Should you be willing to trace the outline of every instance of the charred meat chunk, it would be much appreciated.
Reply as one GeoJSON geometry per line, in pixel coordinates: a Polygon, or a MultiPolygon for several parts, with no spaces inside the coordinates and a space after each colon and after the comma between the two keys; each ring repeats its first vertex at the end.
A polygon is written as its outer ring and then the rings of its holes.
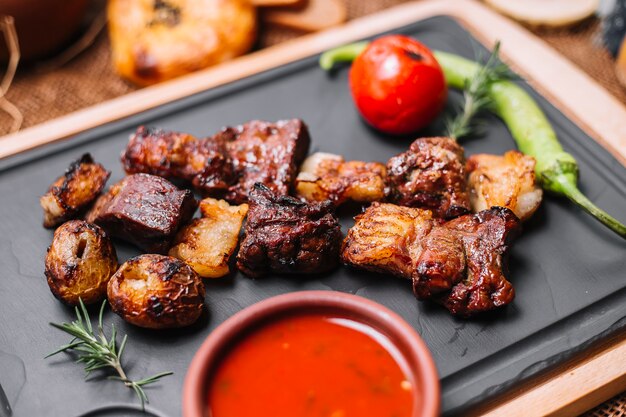
{"type": "Polygon", "coordinates": [[[233,180],[232,165],[225,146],[226,141],[224,135],[217,135],[213,138],[199,139],[189,134],[141,126],[131,135],[127,147],[121,156],[123,167],[127,173],[147,173],[173,179],[181,179],[191,183],[200,190],[220,190],[225,191],[233,180]]]}
{"type": "Polygon", "coordinates": [[[227,128],[221,133],[232,137],[227,146],[233,164],[236,181],[228,190],[225,196],[226,200],[232,203],[239,204],[247,202],[249,193],[257,183],[261,183],[278,195],[284,196],[288,195],[296,177],[298,168],[308,153],[310,139],[307,126],[301,120],[293,119],[272,123],[261,121],[252,121],[234,128],[227,128]]]}
{"type": "Polygon", "coordinates": [[[296,179],[296,195],[308,201],[321,201],[330,200],[337,206],[349,200],[359,202],[370,202],[384,199],[386,168],[383,164],[376,162],[346,161],[340,155],[318,152],[306,158],[296,179]]]}
{"type": "Polygon", "coordinates": [[[68,220],[78,217],[97,197],[103,189],[111,173],[100,164],[94,162],[92,156],[87,153],[77,160],[71,163],[64,175],[55,180],[45,195],[40,198],[40,204],[44,211],[44,227],[53,228],[68,220]]]}
{"type": "Polygon", "coordinates": [[[244,237],[237,259],[237,266],[245,274],[251,277],[260,277],[271,272],[280,273],[319,273],[327,271],[337,266],[342,235],[337,217],[333,213],[333,206],[331,202],[313,203],[306,203],[291,197],[278,195],[263,184],[256,184],[250,194],[250,204],[244,237]]]}
{"type": "Polygon", "coordinates": [[[505,277],[506,267],[503,257],[509,247],[511,239],[519,232],[520,221],[511,210],[503,207],[495,207],[472,215],[464,215],[444,224],[428,235],[422,244],[423,249],[413,276],[413,289],[418,298],[433,298],[442,304],[453,314],[466,317],[478,313],[491,310],[510,303],[514,297],[514,290],[511,284],[505,277]]]}
{"type": "Polygon", "coordinates": [[[387,164],[387,198],[389,202],[405,206],[432,210],[435,216],[446,219],[450,219],[469,212],[470,204],[466,178],[464,153],[463,149],[454,139],[445,137],[431,137],[416,139],[407,151],[391,158],[387,164]]]}
{"type": "Polygon", "coordinates": [[[431,212],[427,210],[405,207],[384,203],[373,203],[365,212],[356,217],[356,225],[349,230],[342,247],[342,261],[349,265],[364,269],[391,274],[412,280],[414,293],[418,299],[432,299],[442,304],[455,315],[468,316],[508,304],[513,300],[514,291],[504,274],[504,256],[511,239],[519,229],[519,219],[508,208],[496,207],[473,215],[467,214],[445,223],[431,217],[431,212]]]}
{"type": "Polygon", "coordinates": [[[147,174],[135,174],[128,176],[112,187],[111,195],[104,195],[101,200],[97,202],[97,211],[92,212],[88,217],[104,229],[111,235],[129,241],[147,252],[165,253],[179,228],[192,217],[197,207],[197,203],[190,190],[180,190],[170,182],[160,177],[147,174]]]}
{"type": "Polygon", "coordinates": [[[469,157],[466,164],[466,169],[469,174],[470,198],[472,211],[477,212],[496,206],[506,207],[510,209],[522,220],[528,219],[538,208],[542,199],[542,190],[535,180],[535,159],[514,150],[507,152],[503,155],[477,154],[469,157]]]}
{"type": "Polygon", "coordinates": [[[433,219],[430,211],[384,203],[375,202],[362,213],[355,217],[355,224],[348,232],[342,244],[341,256],[344,263],[375,272],[388,273],[411,280],[414,267],[414,260],[420,254],[415,252],[421,250],[420,242],[440,220],[433,219]]]}
{"type": "Polygon", "coordinates": [[[188,134],[141,127],[131,137],[126,149],[122,154],[122,163],[127,173],[146,173],[188,181],[198,190],[209,196],[222,197],[232,203],[239,204],[247,202],[248,194],[255,183],[259,182],[281,195],[288,195],[296,176],[298,167],[305,157],[308,151],[310,140],[307,127],[301,120],[294,119],[275,122],[251,121],[238,127],[228,127],[209,138],[198,139],[188,134]]]}

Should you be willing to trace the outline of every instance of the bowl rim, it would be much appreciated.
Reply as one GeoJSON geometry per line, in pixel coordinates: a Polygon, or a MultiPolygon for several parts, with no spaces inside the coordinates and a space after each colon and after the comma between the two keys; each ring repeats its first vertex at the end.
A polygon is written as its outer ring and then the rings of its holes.
{"type": "Polygon", "coordinates": [[[207,375],[216,361],[220,356],[222,349],[243,332],[273,317],[278,317],[290,311],[309,311],[319,309],[334,309],[355,316],[371,319],[373,322],[364,322],[379,331],[387,333],[407,362],[420,364],[414,370],[411,366],[412,377],[420,381],[421,407],[414,409],[413,417],[436,417],[440,412],[440,388],[439,379],[434,361],[424,341],[410,325],[396,313],[381,304],[360,296],[330,290],[313,290],[292,292],[271,297],[258,302],[238,312],[226,320],[210,333],[195,354],[190,364],[184,381],[182,409],[184,417],[207,417],[206,408],[206,387],[207,375]],[[399,347],[400,341],[404,348],[399,347]]]}

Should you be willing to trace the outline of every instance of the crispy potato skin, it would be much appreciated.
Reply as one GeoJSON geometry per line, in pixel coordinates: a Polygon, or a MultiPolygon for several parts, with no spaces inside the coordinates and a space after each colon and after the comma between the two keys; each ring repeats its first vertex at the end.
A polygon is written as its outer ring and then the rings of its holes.
{"type": "Polygon", "coordinates": [[[247,0],[109,0],[107,9],[114,67],[121,76],[139,85],[153,84],[199,70],[243,54],[251,48],[256,38],[257,23],[255,7],[247,0]]]}
{"type": "Polygon", "coordinates": [[[229,260],[236,249],[243,220],[248,210],[248,205],[231,206],[225,201],[208,198],[201,201],[200,208],[203,218],[195,219],[178,233],[170,250],[169,255],[185,261],[203,278],[218,278],[229,274],[229,260]]]}
{"type": "Polygon", "coordinates": [[[202,281],[190,266],[178,259],[167,256],[152,254],[146,254],[132,258],[123,264],[113,276],[109,282],[107,291],[109,302],[113,311],[129,323],[142,327],[155,329],[184,327],[192,324],[200,317],[204,304],[205,289],[202,281]]]}
{"type": "Polygon", "coordinates": [[[44,211],[44,227],[53,228],[68,220],[75,218],[94,201],[103,189],[111,173],[101,165],[94,162],[90,154],[84,154],[81,158],[73,162],[62,176],[56,179],[54,183],[50,186],[46,194],[40,198],[40,204],[44,211]]]}
{"type": "Polygon", "coordinates": [[[65,304],[72,305],[77,305],[80,297],[85,304],[91,304],[102,300],[106,295],[108,281],[117,269],[118,263],[115,249],[103,230],[99,227],[81,220],[72,220],[59,227],[55,232],[52,244],[49,248],[45,261],[45,273],[49,287],[54,295],[65,304]]]}

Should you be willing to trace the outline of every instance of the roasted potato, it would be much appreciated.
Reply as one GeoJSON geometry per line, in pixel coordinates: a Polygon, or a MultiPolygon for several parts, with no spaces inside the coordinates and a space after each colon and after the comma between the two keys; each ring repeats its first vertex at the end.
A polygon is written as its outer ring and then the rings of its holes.
{"type": "Polygon", "coordinates": [[[178,233],[170,250],[169,255],[185,261],[203,278],[219,278],[229,273],[229,260],[237,246],[240,231],[243,220],[248,210],[248,205],[231,206],[225,201],[208,198],[201,201],[200,208],[203,218],[195,219],[178,233]]]}
{"type": "Polygon", "coordinates": [[[45,273],[49,287],[54,295],[60,300],[69,305],[77,305],[80,297],[85,304],[97,303],[106,296],[108,281],[117,269],[118,263],[115,249],[103,230],[98,226],[79,220],[72,220],[62,225],[55,231],[53,241],[49,248],[45,261],[45,273]]]}
{"type": "Polygon", "coordinates": [[[130,259],[122,265],[109,282],[107,291],[109,303],[113,311],[129,323],[142,327],[154,329],[184,327],[192,324],[200,317],[204,304],[205,289],[202,281],[190,266],[178,259],[167,256],[152,254],[145,254],[130,259]]]}
{"type": "Polygon", "coordinates": [[[196,71],[243,54],[251,48],[256,38],[256,8],[247,0],[108,0],[109,33],[112,46],[113,64],[119,74],[134,83],[145,85],[156,83],[196,71]]]}
{"type": "Polygon", "coordinates": [[[44,210],[44,227],[53,228],[66,221],[75,218],[94,201],[101,192],[111,173],[101,165],[94,162],[92,156],[87,153],[77,160],[70,164],[64,175],[58,178],[49,188],[46,194],[40,198],[40,204],[44,210]]]}

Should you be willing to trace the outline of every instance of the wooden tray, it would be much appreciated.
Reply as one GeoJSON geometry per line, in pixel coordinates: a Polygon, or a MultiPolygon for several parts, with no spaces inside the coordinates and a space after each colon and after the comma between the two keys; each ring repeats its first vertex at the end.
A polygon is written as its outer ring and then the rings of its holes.
{"type": "MultiPolygon", "coordinates": [[[[42,193],[48,183],[29,183],[15,188],[20,163],[30,163],[37,177],[48,182],[80,151],[88,149],[115,171],[113,180],[122,176],[116,156],[133,126],[144,121],[205,136],[218,128],[216,118],[238,95],[251,94],[250,105],[259,99],[254,91],[284,76],[286,80],[276,98],[299,86],[289,84],[287,75],[315,67],[315,58],[301,60],[336,45],[399,28],[436,15],[452,16],[488,47],[497,39],[503,40],[503,58],[532,83],[532,87],[559,109],[543,104],[566,145],[574,148],[583,165],[583,186],[603,184],[593,182],[591,165],[604,164],[602,175],[618,193],[617,204],[624,206],[624,169],[590,141],[574,140],[583,133],[561,115],[560,111],[591,137],[600,143],[620,162],[626,161],[626,111],[613,97],[532,35],[470,0],[451,0],[412,3],[350,23],[342,28],[302,38],[175,81],[143,90],[0,139],[0,187],[5,195],[28,201],[23,207],[3,206],[2,248],[18,260],[3,257],[9,273],[26,281],[17,283],[4,276],[0,284],[0,360],[0,377],[18,365],[5,358],[22,356],[21,349],[29,343],[37,345],[28,357],[33,361],[65,340],[46,326],[46,322],[69,320],[68,312],[50,295],[41,274],[43,253],[52,235],[38,226],[40,213],[33,197],[42,193]],[[196,105],[211,113],[215,101],[215,116],[207,116],[206,128],[198,128],[199,114],[196,105]],[[15,317],[14,308],[31,312],[23,322],[8,321],[8,317],[15,317]],[[22,304],[31,302],[32,306],[26,310],[22,304]]],[[[493,388],[477,392],[473,412],[506,415],[577,413],[623,390],[626,383],[626,342],[623,331],[625,291],[623,285],[584,308],[555,318],[551,325],[532,335],[478,361],[498,363],[490,368],[493,388]],[[532,366],[525,371],[518,358],[532,356],[532,366]],[[550,355],[550,347],[562,346],[550,355]]],[[[180,385],[186,365],[206,333],[229,314],[255,299],[232,305],[218,297],[228,293],[228,282],[209,285],[210,318],[190,332],[168,332],[162,336],[166,343],[186,343],[187,354],[181,357],[174,356],[158,335],[120,324],[124,331],[130,333],[129,357],[138,359],[134,375],[172,368],[172,359],[178,373],[153,389],[154,407],[174,414],[179,407],[161,402],[179,396],[180,385]]],[[[532,301],[531,297],[524,298],[524,277],[512,277],[520,295],[513,306],[490,320],[479,322],[451,320],[443,311],[416,303],[403,305],[393,299],[411,291],[396,281],[389,281],[390,293],[360,292],[396,309],[417,327],[415,313],[423,315],[419,328],[433,349],[481,338],[473,329],[485,332],[514,318],[517,306],[532,301]],[[429,320],[441,320],[451,333],[448,341],[435,340],[447,333],[429,331],[429,320]]],[[[121,398],[132,404],[132,395],[113,384],[81,383],[78,368],[61,358],[51,362],[23,363],[25,371],[37,370],[30,378],[47,378],[53,390],[59,377],[78,394],[98,399],[91,405],[102,406],[121,398]]],[[[312,116],[313,146],[354,157],[385,160],[386,155],[362,155],[349,144],[361,140],[380,147],[381,140],[358,123],[355,113],[340,121],[354,124],[357,132],[343,131],[348,144],[334,146],[321,136],[338,132],[322,128],[326,119],[333,120],[332,109],[320,109],[319,116],[312,116]]],[[[444,406],[446,411],[467,414],[472,382],[490,380],[463,369],[443,376],[444,406]]],[[[13,386],[4,391],[17,390],[16,411],[53,415],[88,411],[64,402],[59,394],[55,404],[47,404],[51,394],[30,392],[24,376],[28,398],[13,386]]],[[[623,244],[568,204],[550,198],[546,204],[547,214],[569,216],[579,231],[623,250],[623,244]]],[[[450,27],[450,33],[438,33],[443,46],[467,55],[467,43],[454,50],[459,34],[444,17],[408,27],[400,31],[424,33],[425,41],[434,41],[426,35],[441,26],[450,27]]],[[[500,151],[514,145],[501,125],[486,138],[467,143],[468,149],[500,151]]],[[[314,282],[296,285],[278,277],[269,284],[259,283],[257,298],[300,288],[318,288],[314,282]],[[276,285],[271,291],[263,285],[276,285]]],[[[341,95],[337,109],[350,109],[344,72],[335,79],[321,79],[341,95]]],[[[218,123],[231,125],[256,115],[244,102],[218,123]]],[[[386,152],[393,154],[407,146],[407,142],[386,143],[386,152]]],[[[545,227],[539,219],[536,227],[530,225],[531,238],[545,227]]],[[[133,249],[122,247],[121,258],[134,254],[133,249]]],[[[255,283],[236,276],[235,281],[254,287],[255,283]]],[[[620,216],[619,206],[607,208],[620,216]]],[[[382,278],[367,276],[369,284],[382,278]]],[[[591,197],[607,199],[600,191],[591,197]]],[[[281,113],[273,118],[298,115],[281,113]]],[[[614,265],[615,258],[608,258],[607,264],[614,265]]],[[[601,277],[589,271],[590,279],[601,277]]],[[[264,97],[271,104],[272,95],[264,97]]]]}

